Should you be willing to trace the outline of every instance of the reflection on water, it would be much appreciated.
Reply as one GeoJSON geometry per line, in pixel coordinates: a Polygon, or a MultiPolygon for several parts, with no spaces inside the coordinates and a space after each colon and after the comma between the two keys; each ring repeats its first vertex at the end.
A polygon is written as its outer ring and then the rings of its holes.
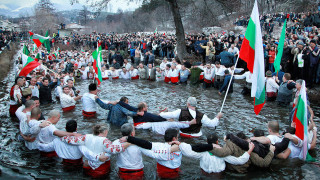
{"type": "MultiPolygon", "coordinates": [[[[8,78],[1,82],[0,91],[0,115],[1,119],[0,126],[0,168],[2,172],[0,179],[8,179],[12,177],[16,179],[51,178],[56,179],[82,179],[87,177],[83,175],[82,171],[72,172],[68,172],[64,170],[58,158],[54,159],[42,158],[37,151],[30,151],[25,148],[22,142],[17,141],[18,127],[18,122],[10,120],[8,111],[9,89],[13,82],[13,71],[11,71],[8,78]]],[[[196,97],[198,101],[198,107],[200,111],[205,113],[212,119],[220,109],[222,103],[223,97],[219,96],[217,91],[213,89],[208,90],[204,90],[200,87],[192,87],[188,85],[173,85],[161,83],[144,81],[129,81],[117,80],[115,81],[104,81],[101,85],[101,91],[99,95],[102,99],[117,100],[124,96],[129,97],[129,104],[136,106],[141,101],[145,101],[148,105],[150,112],[159,113],[159,107],[168,107],[169,111],[186,106],[186,99],[190,96],[196,97]]],[[[203,128],[204,136],[211,132],[217,132],[219,136],[221,144],[223,144],[223,136],[229,132],[233,132],[243,131],[246,135],[251,136],[250,130],[258,128],[263,129],[267,133],[266,123],[270,120],[279,120],[281,129],[283,129],[287,126],[289,109],[279,107],[274,103],[267,103],[259,115],[255,116],[253,110],[253,106],[251,98],[241,95],[241,85],[236,83],[234,86],[234,93],[227,98],[224,110],[224,116],[216,129],[203,128]]],[[[320,170],[319,165],[307,163],[297,160],[291,160],[281,161],[277,160],[273,162],[271,167],[267,169],[251,169],[249,173],[245,174],[238,174],[230,172],[224,172],[223,177],[229,179],[242,179],[246,178],[255,179],[259,178],[264,179],[315,179],[319,176],[320,170]]],[[[83,118],[81,111],[81,104],[77,104],[75,110],[71,112],[63,113],[60,121],[57,125],[58,129],[63,129],[66,122],[71,119],[77,120],[78,124],[78,132],[83,134],[90,133],[93,126],[97,123],[102,122],[106,122],[107,112],[99,107],[97,118],[91,119],[83,118]]],[[[183,158],[182,162],[180,179],[210,179],[215,178],[202,175],[199,165],[199,161],[188,158],[183,158]]],[[[145,174],[145,179],[156,179],[156,161],[144,156],[145,174]]],[[[137,130],[137,136],[151,141],[163,142],[163,136],[157,135],[145,130],[137,130]]],[[[108,135],[109,140],[115,140],[121,136],[119,127],[111,126],[111,131],[108,135]]],[[[82,91],[80,94],[87,92],[89,81],[76,82],[76,88],[82,91]]],[[[51,105],[41,108],[45,115],[52,109],[61,109],[59,102],[51,105]]],[[[203,136],[197,139],[186,139],[182,138],[179,140],[189,143],[204,143],[206,138],[203,136]]],[[[115,159],[111,157],[112,171],[109,177],[111,179],[117,179],[117,170],[115,166],[115,159]]],[[[316,115],[319,115],[319,107],[314,107],[316,115]]],[[[320,122],[317,116],[315,119],[317,125],[320,122]]],[[[318,143],[316,149],[320,149],[318,143]]]]}

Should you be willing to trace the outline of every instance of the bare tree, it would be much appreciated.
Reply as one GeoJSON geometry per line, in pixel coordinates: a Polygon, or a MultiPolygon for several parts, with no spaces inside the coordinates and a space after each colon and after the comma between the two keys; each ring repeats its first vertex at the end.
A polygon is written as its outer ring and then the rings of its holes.
{"type": "Polygon", "coordinates": [[[54,29],[57,27],[57,23],[58,17],[56,13],[53,5],[50,0],[42,0],[37,3],[35,7],[35,17],[33,23],[34,31],[38,33],[44,34],[46,30],[54,29]]]}
{"type": "Polygon", "coordinates": [[[79,12],[79,16],[83,25],[86,25],[87,24],[87,20],[89,13],[89,12],[86,6],[83,6],[83,9],[79,12]]]}

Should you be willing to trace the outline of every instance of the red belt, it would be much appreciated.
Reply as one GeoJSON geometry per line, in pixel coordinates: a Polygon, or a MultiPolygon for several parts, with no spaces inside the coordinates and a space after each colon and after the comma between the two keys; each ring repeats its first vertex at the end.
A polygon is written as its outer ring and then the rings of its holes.
{"type": "Polygon", "coordinates": [[[277,93],[275,92],[267,92],[267,97],[277,97],[277,93]]]}
{"type": "Polygon", "coordinates": [[[180,170],[180,168],[176,168],[174,169],[168,168],[158,163],[157,164],[157,172],[160,178],[171,179],[173,179],[178,178],[180,170]]]}
{"type": "Polygon", "coordinates": [[[55,151],[50,152],[46,152],[40,151],[40,155],[43,157],[57,157],[57,155],[55,151]]]}
{"type": "Polygon", "coordinates": [[[172,80],[171,79],[170,77],[165,77],[164,82],[168,83],[172,80]]]}
{"type": "Polygon", "coordinates": [[[143,179],[144,172],[142,167],[142,169],[129,169],[119,168],[119,175],[120,179],[127,180],[138,180],[143,179]]]}
{"type": "Polygon", "coordinates": [[[199,80],[203,80],[204,79],[204,75],[200,75],[199,78],[199,80]]]}
{"type": "Polygon", "coordinates": [[[141,124],[146,123],[144,122],[136,122],[138,123],[134,123],[134,125],[135,127],[141,124]]]}
{"type": "Polygon", "coordinates": [[[139,75],[135,75],[137,76],[131,77],[132,80],[139,79],[139,75]]]}
{"type": "Polygon", "coordinates": [[[171,82],[173,83],[177,83],[179,81],[179,77],[171,77],[171,82]]]}
{"type": "Polygon", "coordinates": [[[106,161],[105,163],[101,164],[98,168],[94,170],[89,166],[83,166],[84,170],[85,173],[90,176],[94,178],[98,178],[106,176],[111,170],[111,166],[110,161],[106,161]]]}
{"type": "Polygon", "coordinates": [[[119,77],[112,77],[112,79],[119,79],[119,77]]]}
{"type": "Polygon", "coordinates": [[[105,80],[108,80],[110,78],[106,77],[101,79],[105,80]]]}
{"type": "Polygon", "coordinates": [[[186,138],[198,138],[200,136],[193,136],[188,134],[180,133],[180,136],[186,138]]]}
{"type": "Polygon", "coordinates": [[[15,113],[16,111],[19,107],[18,105],[10,105],[9,112],[11,117],[16,117],[15,113]]]}
{"type": "Polygon", "coordinates": [[[83,110],[82,112],[83,116],[88,117],[94,117],[96,113],[97,112],[87,112],[83,110]]]}
{"type": "Polygon", "coordinates": [[[74,159],[76,160],[68,159],[63,159],[62,163],[64,164],[62,165],[71,166],[82,166],[83,162],[81,157],[80,159],[74,159]]]}
{"type": "Polygon", "coordinates": [[[68,107],[62,108],[63,112],[70,111],[74,109],[75,108],[75,104],[74,106],[70,106],[68,107]]]}
{"type": "Polygon", "coordinates": [[[208,84],[212,83],[212,81],[205,79],[204,78],[204,82],[208,83],[208,84]]]}

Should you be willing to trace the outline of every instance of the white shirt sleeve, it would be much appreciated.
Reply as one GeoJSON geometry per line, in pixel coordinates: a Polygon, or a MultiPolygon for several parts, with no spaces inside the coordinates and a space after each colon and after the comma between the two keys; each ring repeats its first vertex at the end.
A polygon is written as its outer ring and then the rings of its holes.
{"type": "Polygon", "coordinates": [[[213,120],[209,119],[206,115],[204,115],[201,121],[204,126],[213,128],[217,126],[219,123],[219,119],[215,117],[213,120]]]}
{"type": "Polygon", "coordinates": [[[170,160],[170,150],[169,148],[164,150],[148,150],[143,148],[139,148],[143,154],[154,159],[161,160],[165,160],[163,161],[170,160]]]}
{"type": "Polygon", "coordinates": [[[178,110],[170,112],[163,112],[159,114],[160,116],[166,119],[172,119],[170,118],[177,119],[178,119],[180,115],[181,111],[181,109],[178,109],[178,110]]]}
{"type": "Polygon", "coordinates": [[[41,151],[46,152],[50,152],[55,151],[54,144],[53,143],[54,141],[51,142],[47,144],[39,143],[38,144],[38,149],[41,151]]]}
{"type": "Polygon", "coordinates": [[[229,163],[235,165],[240,165],[244,164],[249,160],[250,156],[246,151],[242,156],[238,157],[230,156],[224,157],[224,160],[229,163]]]}
{"type": "Polygon", "coordinates": [[[78,146],[80,151],[85,157],[87,159],[90,161],[99,161],[99,154],[95,154],[86,147],[84,146],[78,146]]]}
{"type": "Polygon", "coordinates": [[[269,82],[272,87],[278,89],[279,89],[279,85],[274,81],[276,80],[270,80],[269,82]]]}
{"type": "Polygon", "coordinates": [[[54,125],[50,125],[52,126],[49,126],[48,130],[52,136],[53,134],[54,136],[54,131],[58,130],[54,125]]]}
{"type": "Polygon", "coordinates": [[[200,159],[202,156],[202,154],[200,153],[198,153],[192,150],[192,148],[190,144],[182,143],[179,146],[179,147],[183,155],[188,157],[196,159],[200,159]]]}
{"type": "Polygon", "coordinates": [[[29,122],[30,132],[32,135],[36,135],[40,132],[41,128],[38,126],[42,123],[40,121],[36,121],[32,120],[29,122]]]}

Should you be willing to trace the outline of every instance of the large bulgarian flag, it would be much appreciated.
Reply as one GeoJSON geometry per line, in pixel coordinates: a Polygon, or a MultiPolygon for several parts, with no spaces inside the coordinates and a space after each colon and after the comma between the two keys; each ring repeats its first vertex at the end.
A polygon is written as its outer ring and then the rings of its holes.
{"type": "MultiPolygon", "coordinates": [[[[43,43],[46,48],[48,53],[50,53],[50,39],[48,39],[43,42],[43,43]]],[[[49,37],[49,32],[47,29],[45,37],[49,37]]]]}
{"type": "Polygon", "coordinates": [[[31,38],[37,46],[39,48],[41,45],[42,44],[46,42],[47,39],[48,41],[50,37],[45,37],[38,34],[32,33],[34,32],[29,31],[30,36],[30,40],[31,38]]]}
{"type": "Polygon", "coordinates": [[[39,61],[37,61],[28,56],[24,54],[22,54],[22,59],[23,67],[19,74],[19,76],[25,76],[25,77],[33,70],[41,64],[37,62],[39,61]]]}
{"type": "Polygon", "coordinates": [[[94,58],[93,67],[95,71],[95,79],[97,80],[98,84],[99,85],[100,85],[102,81],[101,66],[102,57],[101,52],[102,48],[101,47],[101,43],[98,43],[97,48],[92,54],[93,60],[94,58]]]}
{"type": "Polygon", "coordinates": [[[242,46],[239,53],[239,58],[247,62],[247,66],[249,70],[252,74],[252,81],[251,96],[254,97],[254,112],[258,115],[265,103],[265,74],[264,57],[262,39],[260,22],[259,18],[258,5],[256,0],[253,9],[245,35],[245,37],[242,43],[242,46]]]}
{"type": "Polygon", "coordinates": [[[306,92],[305,81],[303,81],[299,94],[299,98],[297,103],[295,113],[294,111],[293,121],[296,125],[296,136],[300,138],[303,142],[303,146],[299,158],[305,160],[312,161],[313,159],[308,153],[308,119],[307,112],[308,114],[307,99],[306,92]]]}
{"type": "Polygon", "coordinates": [[[283,53],[283,49],[285,40],[286,29],[287,19],[289,18],[289,14],[288,14],[283,26],[279,42],[278,47],[278,52],[276,56],[276,58],[274,62],[274,64],[275,72],[279,72],[280,68],[280,65],[283,53]]]}

